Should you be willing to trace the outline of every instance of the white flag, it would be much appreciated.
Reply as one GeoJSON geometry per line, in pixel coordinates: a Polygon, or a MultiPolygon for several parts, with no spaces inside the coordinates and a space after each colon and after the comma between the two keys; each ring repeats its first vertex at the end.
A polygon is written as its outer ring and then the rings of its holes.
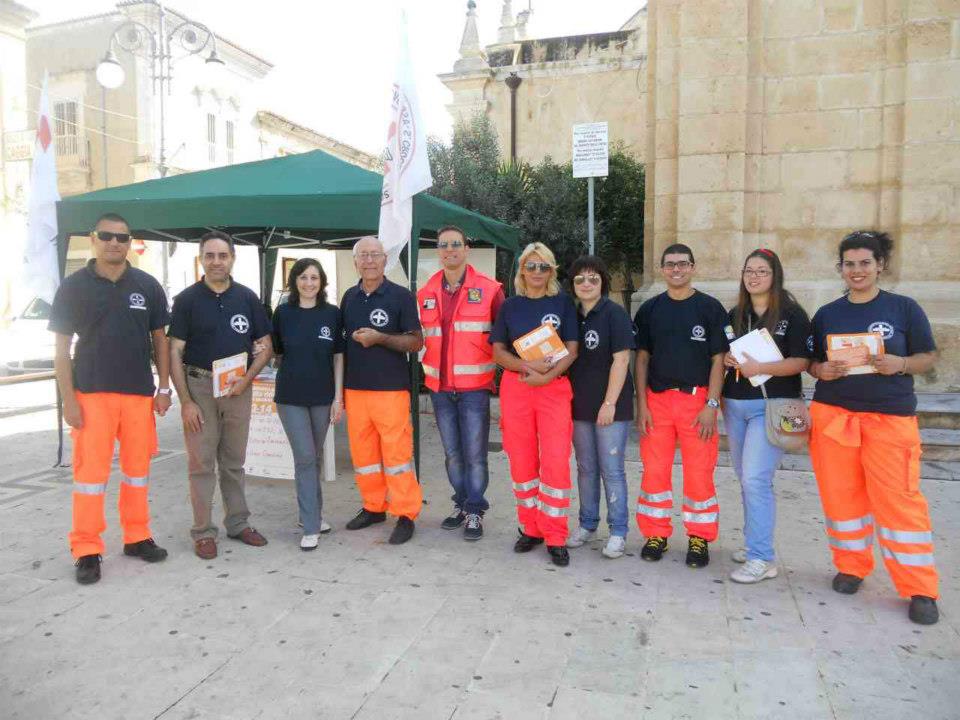
{"type": "Polygon", "coordinates": [[[35,296],[51,304],[60,281],[57,247],[57,235],[56,202],[61,199],[58,192],[54,142],[47,90],[47,79],[45,74],[41,93],[35,144],[32,163],[28,215],[27,240],[24,255],[24,281],[35,296]]]}
{"type": "MultiPolygon", "coordinates": [[[[404,14],[401,21],[401,43],[399,65],[393,91],[390,120],[384,157],[384,175],[378,236],[387,254],[386,271],[390,271],[397,264],[402,250],[409,242],[412,228],[413,196],[433,185],[427,151],[426,134],[420,113],[410,60],[407,37],[406,18],[404,14]]],[[[411,276],[415,278],[415,269],[411,269],[411,276]]]]}

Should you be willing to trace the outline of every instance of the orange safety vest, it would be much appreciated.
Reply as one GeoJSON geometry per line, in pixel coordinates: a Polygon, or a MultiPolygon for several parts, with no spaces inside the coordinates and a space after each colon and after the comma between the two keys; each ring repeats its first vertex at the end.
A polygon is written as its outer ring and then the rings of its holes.
{"type": "MultiPolygon", "coordinates": [[[[486,387],[493,381],[496,365],[493,361],[489,334],[492,329],[491,304],[502,285],[495,280],[477,271],[468,264],[450,327],[451,337],[448,346],[446,376],[449,385],[464,391],[486,387]]],[[[434,274],[418,293],[418,304],[425,346],[422,362],[426,385],[435,392],[440,389],[442,332],[442,303],[449,299],[442,287],[443,270],[434,274]]]]}

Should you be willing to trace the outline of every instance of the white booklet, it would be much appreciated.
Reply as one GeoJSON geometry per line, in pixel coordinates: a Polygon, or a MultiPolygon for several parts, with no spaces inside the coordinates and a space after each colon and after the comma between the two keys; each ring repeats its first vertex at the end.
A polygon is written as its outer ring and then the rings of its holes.
{"type": "Polygon", "coordinates": [[[246,373],[248,355],[245,351],[238,354],[224,358],[214,360],[212,364],[212,371],[213,397],[218,398],[223,397],[232,382],[243,377],[246,373]]]}
{"type": "MultiPolygon", "coordinates": [[[[740,363],[744,362],[748,353],[755,360],[759,362],[776,362],[784,359],[776,343],[766,328],[760,328],[730,342],[730,349],[736,360],[740,363]]],[[[760,374],[748,379],[754,388],[760,386],[773,376],[760,374]]]]}

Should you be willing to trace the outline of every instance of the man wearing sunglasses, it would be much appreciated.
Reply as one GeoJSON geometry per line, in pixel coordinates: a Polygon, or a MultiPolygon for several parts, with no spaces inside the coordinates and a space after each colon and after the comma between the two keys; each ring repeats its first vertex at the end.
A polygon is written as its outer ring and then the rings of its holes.
{"type": "Polygon", "coordinates": [[[127,263],[131,234],[124,218],[108,213],[99,219],[90,237],[94,259],[62,282],[53,302],[49,327],[56,335],[55,372],[62,398],[64,418],[73,431],[73,528],[69,535],[70,550],[76,561],[76,579],[82,584],[96,583],[101,577],[102,533],[105,528],[104,499],[117,439],[120,443],[119,519],[123,530],[124,554],[153,563],[167,558],[167,551],[155,545],[149,525],[148,491],[150,460],[157,447],[154,413],[164,416],[170,406],[168,343],[164,330],[169,318],[165,293],[156,279],[127,263]],[[151,349],[156,357],[159,388],[156,393],[151,365],[151,349]],[[70,352],[74,335],[78,336],[73,359],[70,352]]]}
{"type": "Polygon", "coordinates": [[[443,529],[454,530],[464,525],[464,539],[474,541],[483,537],[482,518],[489,506],[484,496],[488,481],[487,455],[490,419],[490,398],[494,388],[495,368],[489,334],[504,296],[500,283],[477,270],[467,262],[469,247],[465,232],[456,226],[447,226],[438,231],[438,254],[442,269],[433,275],[419,292],[417,298],[425,345],[422,361],[425,383],[431,390],[431,399],[444,450],[447,475],[453,490],[453,512],[440,524],[443,529]]]}

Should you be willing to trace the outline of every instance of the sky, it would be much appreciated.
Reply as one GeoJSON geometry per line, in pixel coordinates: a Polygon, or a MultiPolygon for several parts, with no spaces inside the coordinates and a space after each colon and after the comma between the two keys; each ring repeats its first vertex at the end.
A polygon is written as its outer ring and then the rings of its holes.
{"type": "MultiPolygon", "coordinates": [[[[412,58],[422,113],[428,134],[448,138],[452,125],[446,106],[452,95],[436,76],[453,70],[466,17],[466,0],[278,0],[256,3],[249,0],[170,0],[164,4],[210,26],[219,35],[270,61],[275,67],[263,83],[257,109],[273,111],[334,138],[379,156],[385,141],[391,89],[395,74],[401,9],[406,10],[412,58]]],[[[646,0],[513,0],[514,14],[532,4],[533,14],[527,29],[530,37],[549,37],[618,30],[646,0]]],[[[113,10],[115,3],[108,0],[18,0],[40,13],[34,26],[113,10]]],[[[481,46],[495,42],[503,0],[476,0],[481,46]]]]}

